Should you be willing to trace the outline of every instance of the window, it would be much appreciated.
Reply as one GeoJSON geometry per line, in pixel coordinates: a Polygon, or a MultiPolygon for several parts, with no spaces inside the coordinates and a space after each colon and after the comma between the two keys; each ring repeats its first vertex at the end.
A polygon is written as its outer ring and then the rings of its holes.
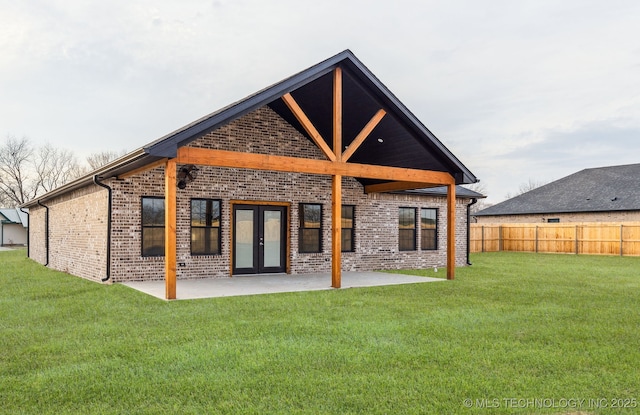
{"type": "Polygon", "coordinates": [[[220,244],[220,201],[207,199],[191,199],[191,255],[213,255],[221,253],[220,244]]]}
{"type": "Polygon", "coordinates": [[[165,216],[164,199],[155,197],[142,197],[142,256],[163,256],[165,252],[165,216]]]}
{"type": "Polygon", "coordinates": [[[416,250],[416,208],[399,208],[399,250],[401,251],[416,250]]]}
{"type": "Polygon", "coordinates": [[[421,250],[437,250],[437,209],[433,208],[421,208],[421,250]]]}
{"type": "Polygon", "coordinates": [[[321,240],[322,218],[322,209],[320,204],[300,204],[299,213],[300,220],[299,235],[299,252],[304,253],[316,253],[321,252],[321,240]]]}
{"type": "Polygon", "coordinates": [[[355,250],[354,239],[354,213],[355,207],[350,205],[342,205],[341,224],[341,237],[341,246],[343,252],[352,252],[355,250]]]}

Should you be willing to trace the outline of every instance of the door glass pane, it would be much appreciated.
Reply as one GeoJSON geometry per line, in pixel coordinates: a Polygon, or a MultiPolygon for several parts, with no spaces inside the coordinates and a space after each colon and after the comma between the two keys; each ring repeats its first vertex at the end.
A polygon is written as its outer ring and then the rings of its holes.
{"type": "Polygon", "coordinates": [[[263,220],[264,232],[264,256],[263,263],[264,267],[281,267],[281,228],[281,211],[271,211],[265,210],[263,220]]]}
{"type": "Polygon", "coordinates": [[[253,210],[245,210],[237,209],[235,215],[235,247],[234,251],[236,268],[253,268],[254,259],[253,258],[253,245],[254,231],[253,210]]]}

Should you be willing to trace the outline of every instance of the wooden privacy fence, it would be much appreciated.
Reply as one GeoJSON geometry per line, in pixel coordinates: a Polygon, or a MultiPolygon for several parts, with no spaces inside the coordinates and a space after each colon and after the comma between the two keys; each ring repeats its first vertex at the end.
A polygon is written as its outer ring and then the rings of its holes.
{"type": "Polygon", "coordinates": [[[640,256],[640,221],[631,223],[590,223],[540,224],[524,223],[502,224],[471,224],[470,245],[471,252],[489,252],[506,251],[605,255],[640,256]]]}

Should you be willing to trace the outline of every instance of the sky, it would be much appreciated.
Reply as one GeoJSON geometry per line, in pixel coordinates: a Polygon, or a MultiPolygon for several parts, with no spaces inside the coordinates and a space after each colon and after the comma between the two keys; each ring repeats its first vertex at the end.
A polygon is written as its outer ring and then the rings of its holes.
{"type": "Polygon", "coordinates": [[[76,152],[79,158],[101,151],[132,151],[203,116],[349,48],[467,167],[480,179],[489,203],[498,203],[528,181],[549,182],[587,168],[640,162],[640,3],[636,0],[470,0],[422,1],[296,0],[108,0],[0,0],[0,139],[28,137],[35,145],[49,144],[76,152]]]}

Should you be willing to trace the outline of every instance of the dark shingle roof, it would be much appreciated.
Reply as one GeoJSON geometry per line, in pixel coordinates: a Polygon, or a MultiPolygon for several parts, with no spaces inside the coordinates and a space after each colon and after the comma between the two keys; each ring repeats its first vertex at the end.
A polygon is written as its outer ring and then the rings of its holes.
{"type": "Polygon", "coordinates": [[[640,164],[625,165],[586,169],[502,202],[476,213],[477,216],[513,215],[522,214],[557,213],[615,211],[640,210],[640,164]]]}

